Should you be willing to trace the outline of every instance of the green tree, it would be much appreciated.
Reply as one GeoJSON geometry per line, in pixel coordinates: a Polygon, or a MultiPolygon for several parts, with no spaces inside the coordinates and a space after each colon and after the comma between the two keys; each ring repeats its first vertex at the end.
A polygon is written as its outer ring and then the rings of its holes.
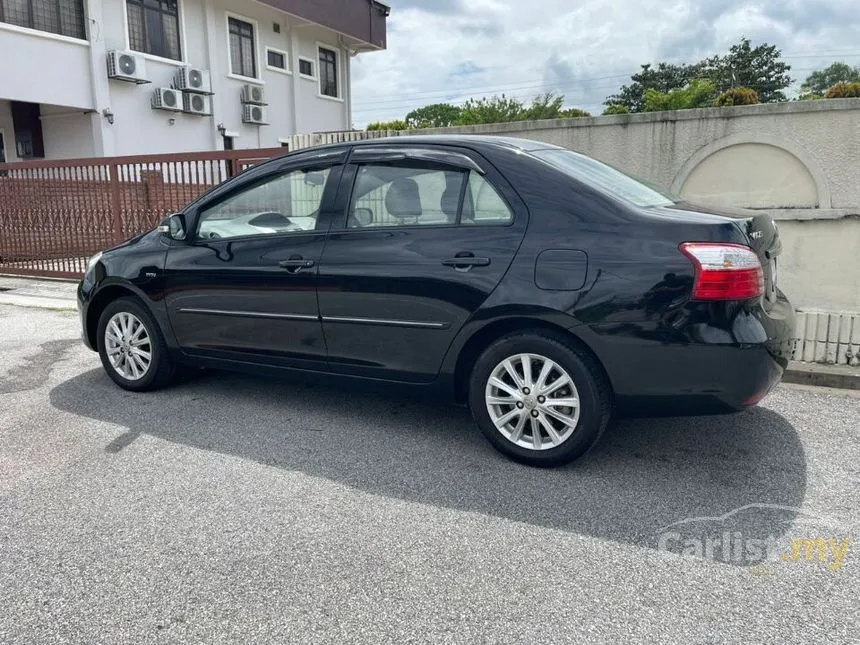
{"type": "Polygon", "coordinates": [[[385,130],[398,131],[409,129],[406,122],[402,120],[395,120],[388,122],[376,122],[368,124],[367,131],[381,131],[385,130]]]}
{"type": "Polygon", "coordinates": [[[701,63],[694,65],[678,65],[661,62],[654,67],[650,64],[641,65],[641,71],[631,76],[632,84],[622,86],[618,94],[609,96],[603,104],[607,106],[624,106],[630,112],[642,112],[645,108],[645,94],[647,90],[652,89],[665,94],[671,90],[683,88],[695,78],[701,75],[702,67],[701,63]]]}
{"type": "Polygon", "coordinates": [[[819,97],[823,96],[826,91],[838,83],[849,83],[860,82],[860,67],[853,67],[841,62],[835,62],[824,69],[815,71],[809,75],[801,87],[801,89],[804,95],[811,95],[819,97]]]}
{"type": "Polygon", "coordinates": [[[603,115],[610,115],[629,114],[630,110],[627,106],[619,103],[609,103],[603,111],[603,115]]]}
{"type": "Polygon", "coordinates": [[[622,86],[618,93],[607,98],[603,105],[623,105],[634,113],[646,110],[646,94],[650,89],[662,94],[686,88],[697,78],[707,78],[713,83],[716,91],[721,93],[734,87],[748,87],[757,90],[761,102],[786,101],[784,90],[793,82],[789,74],[790,66],[781,60],[781,51],[776,47],[765,43],[754,47],[749,39],[743,37],[738,43],[732,46],[727,54],[713,56],[691,64],[678,65],[667,63],[658,63],[655,68],[650,64],[642,65],[641,71],[631,77],[632,84],[622,86]]]}
{"type": "Polygon", "coordinates": [[[406,115],[405,120],[409,128],[417,129],[422,128],[447,127],[457,124],[460,118],[462,111],[460,107],[445,103],[440,103],[426,106],[415,110],[406,115]]]}
{"type": "Polygon", "coordinates": [[[564,95],[557,95],[552,92],[548,92],[539,95],[533,99],[531,105],[523,110],[517,119],[525,121],[566,118],[573,118],[587,116],[591,115],[587,112],[576,107],[570,108],[564,108],[565,99],[564,95]]]}
{"type": "Polygon", "coordinates": [[[791,85],[790,66],[781,60],[782,53],[777,47],[766,43],[753,47],[749,38],[742,38],[739,42],[731,47],[728,54],[724,56],[715,56],[702,62],[704,75],[712,80],[718,92],[724,92],[734,87],[745,87],[755,89],[762,103],[783,101],[787,100],[783,90],[791,85]]]}
{"type": "Polygon", "coordinates": [[[458,125],[471,125],[512,122],[520,120],[524,111],[523,103],[517,99],[508,98],[503,94],[492,98],[468,99],[463,106],[458,125]]]}
{"type": "Polygon", "coordinates": [[[710,79],[696,79],[683,88],[676,88],[664,93],[652,88],[647,89],[645,93],[645,112],[709,107],[714,105],[717,94],[714,84],[710,79]]]}

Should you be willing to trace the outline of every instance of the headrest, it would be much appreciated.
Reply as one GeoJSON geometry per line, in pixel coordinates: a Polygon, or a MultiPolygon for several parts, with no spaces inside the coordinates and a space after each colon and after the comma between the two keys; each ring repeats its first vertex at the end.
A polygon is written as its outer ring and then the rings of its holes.
{"type": "Polygon", "coordinates": [[[418,185],[413,179],[407,178],[403,178],[393,181],[387,193],[385,202],[388,213],[393,217],[402,218],[420,217],[423,213],[418,185]]]}

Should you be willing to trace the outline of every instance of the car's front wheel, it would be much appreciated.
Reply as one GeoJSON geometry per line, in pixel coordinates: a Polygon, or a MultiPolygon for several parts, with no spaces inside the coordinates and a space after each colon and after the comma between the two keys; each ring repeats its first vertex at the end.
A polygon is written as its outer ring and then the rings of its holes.
{"type": "Polygon", "coordinates": [[[474,418],[485,435],[498,450],[517,461],[535,466],[556,466],[571,462],[584,454],[599,440],[610,418],[610,395],[608,385],[597,362],[588,352],[556,335],[541,331],[514,333],[498,340],[483,353],[475,364],[470,382],[469,401],[474,418]]]}
{"type": "Polygon", "coordinates": [[[100,316],[98,327],[98,350],[104,368],[113,381],[123,388],[132,391],[145,391],[162,387],[172,380],[174,372],[161,331],[150,313],[136,297],[124,297],[109,303],[100,316]]]}

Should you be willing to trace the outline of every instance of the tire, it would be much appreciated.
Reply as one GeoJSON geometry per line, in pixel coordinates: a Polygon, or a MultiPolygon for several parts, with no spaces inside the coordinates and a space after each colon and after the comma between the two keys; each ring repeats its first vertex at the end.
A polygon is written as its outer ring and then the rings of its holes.
{"type": "Polygon", "coordinates": [[[161,330],[151,314],[139,299],[132,297],[123,297],[109,303],[102,313],[98,323],[97,347],[103,367],[112,380],[123,389],[139,392],[153,390],[166,386],[173,380],[175,374],[161,330]],[[144,331],[137,333],[138,326],[142,326],[144,331]],[[150,356],[146,364],[146,354],[150,356]]]}
{"type": "Polygon", "coordinates": [[[611,414],[611,390],[600,366],[590,353],[562,336],[540,330],[513,333],[498,340],[486,349],[476,362],[471,375],[469,387],[469,405],[476,423],[493,446],[511,459],[530,466],[553,467],[569,463],[584,455],[599,441],[608,424],[611,414]],[[531,387],[527,387],[525,368],[526,360],[529,364],[531,387]],[[545,365],[547,370],[544,388],[539,384],[545,365]],[[518,380],[510,372],[512,367],[518,380]]]}

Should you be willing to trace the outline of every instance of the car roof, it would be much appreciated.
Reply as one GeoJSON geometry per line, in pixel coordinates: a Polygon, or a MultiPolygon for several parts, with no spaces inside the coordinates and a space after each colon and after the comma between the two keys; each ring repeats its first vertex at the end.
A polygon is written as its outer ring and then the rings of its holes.
{"type": "Polygon", "coordinates": [[[377,145],[409,145],[424,144],[456,146],[461,146],[474,149],[491,148],[526,151],[525,152],[541,149],[559,148],[559,146],[543,142],[520,138],[499,136],[462,134],[437,134],[433,135],[408,135],[368,139],[348,142],[342,142],[318,146],[313,148],[297,150],[296,153],[307,152],[311,150],[328,150],[377,145]]]}

